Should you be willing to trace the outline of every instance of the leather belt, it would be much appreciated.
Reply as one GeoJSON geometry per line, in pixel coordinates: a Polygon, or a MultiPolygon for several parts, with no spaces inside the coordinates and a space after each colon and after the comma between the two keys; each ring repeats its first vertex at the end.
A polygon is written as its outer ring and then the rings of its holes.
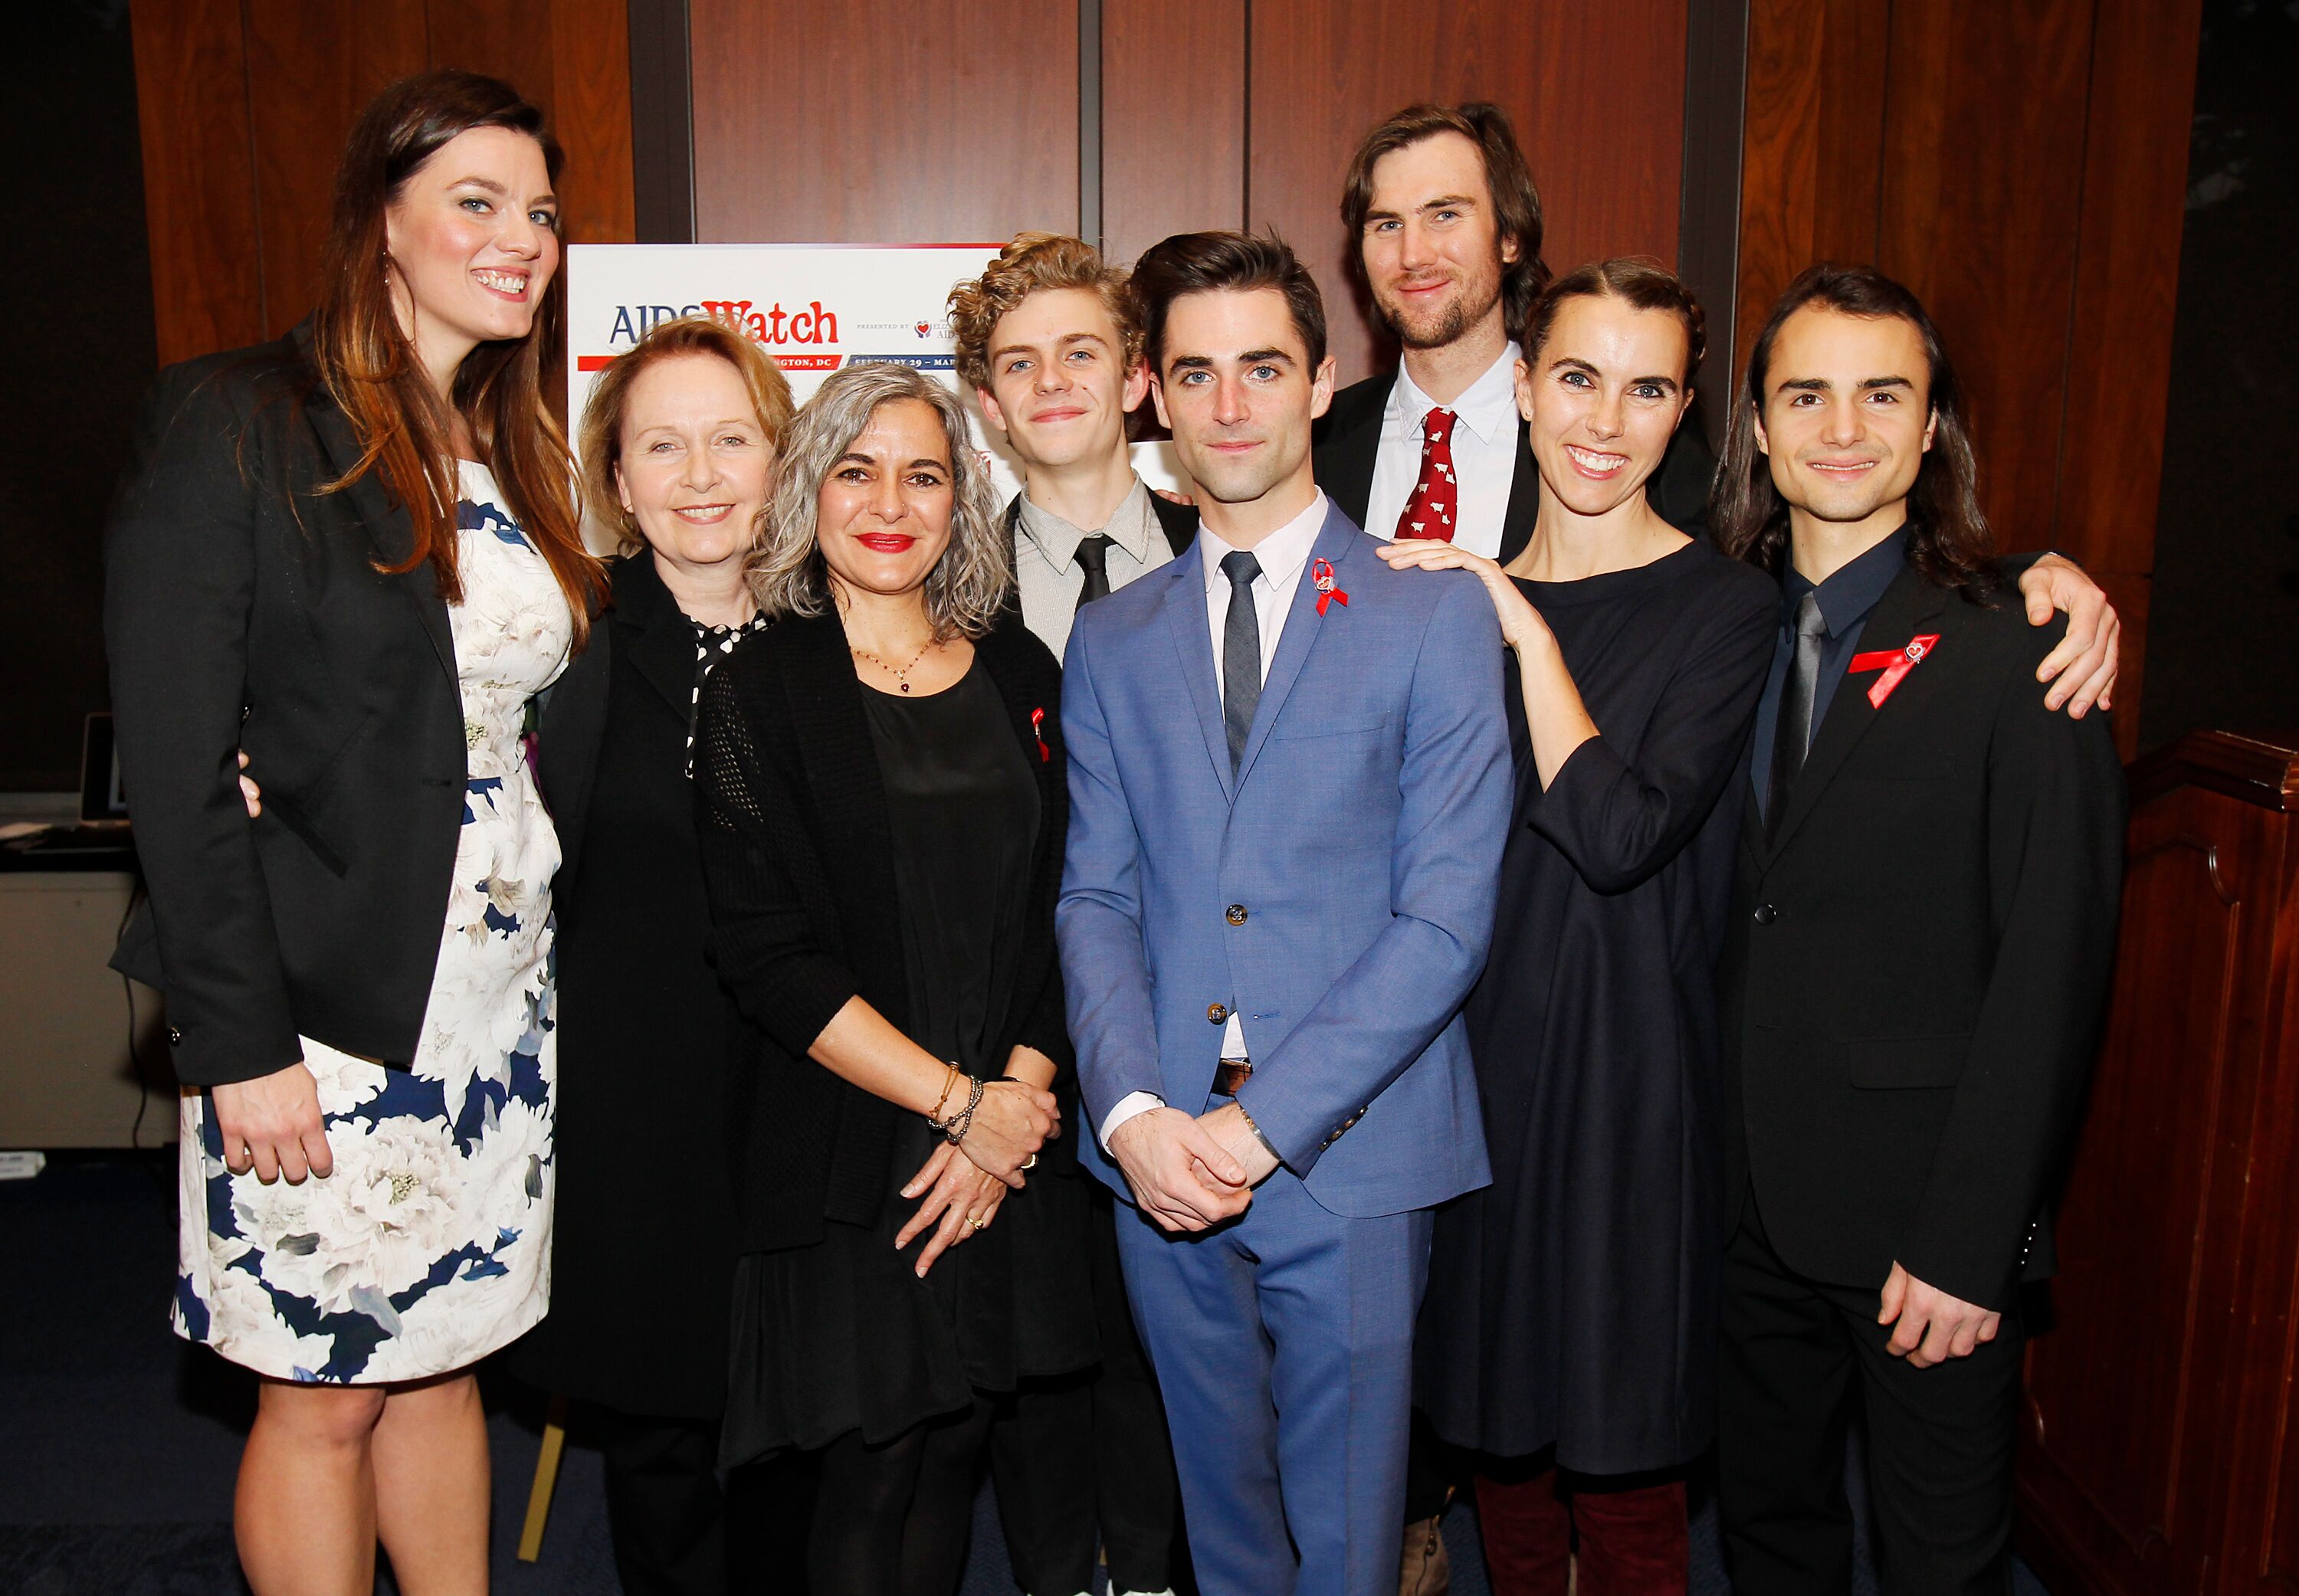
{"type": "Polygon", "coordinates": [[[1212,1090],[1216,1095],[1234,1097],[1238,1091],[1252,1073],[1253,1065],[1246,1060],[1223,1059],[1217,1065],[1212,1090]]]}

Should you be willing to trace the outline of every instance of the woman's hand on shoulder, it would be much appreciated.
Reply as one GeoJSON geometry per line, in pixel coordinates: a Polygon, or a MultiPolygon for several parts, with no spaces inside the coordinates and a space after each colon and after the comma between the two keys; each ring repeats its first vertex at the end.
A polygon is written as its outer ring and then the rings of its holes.
{"type": "Polygon", "coordinates": [[[1498,563],[1443,541],[1412,539],[1389,542],[1376,550],[1379,557],[1395,569],[1465,569],[1479,577],[1494,605],[1506,646],[1515,650],[1549,639],[1551,634],[1539,614],[1498,563]]]}

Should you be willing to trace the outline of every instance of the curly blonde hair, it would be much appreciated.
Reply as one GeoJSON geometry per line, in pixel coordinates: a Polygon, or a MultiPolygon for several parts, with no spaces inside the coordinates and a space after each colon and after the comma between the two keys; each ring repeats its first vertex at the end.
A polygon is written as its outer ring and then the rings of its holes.
{"type": "Polygon", "coordinates": [[[784,438],[773,494],[762,513],[764,526],[745,562],[745,578],[761,613],[773,617],[828,614],[834,602],[818,536],[819,497],[823,484],[881,405],[910,400],[931,406],[941,423],[951,465],[953,494],[950,542],[925,583],[924,602],[937,641],[987,633],[1013,589],[1012,566],[984,458],[974,448],[965,411],[955,393],[914,368],[888,362],[847,366],[829,377],[800,410],[784,438]]]}
{"type": "Polygon", "coordinates": [[[714,318],[699,315],[661,320],[601,375],[586,401],[577,435],[585,508],[616,532],[618,553],[632,554],[647,546],[634,517],[622,506],[618,485],[623,427],[631,391],[646,369],[668,360],[696,354],[716,356],[731,365],[743,381],[769,451],[776,454],[795,411],[790,386],[775,360],[746,335],[714,318]]]}
{"type": "Polygon", "coordinates": [[[1076,288],[1095,293],[1108,314],[1120,336],[1122,369],[1128,372],[1142,359],[1142,337],[1139,315],[1127,288],[1127,273],[1107,263],[1099,251],[1081,238],[1038,232],[1017,234],[978,278],[961,281],[951,289],[947,301],[955,346],[955,365],[963,384],[971,389],[990,389],[989,350],[998,322],[1036,292],[1076,288]]]}

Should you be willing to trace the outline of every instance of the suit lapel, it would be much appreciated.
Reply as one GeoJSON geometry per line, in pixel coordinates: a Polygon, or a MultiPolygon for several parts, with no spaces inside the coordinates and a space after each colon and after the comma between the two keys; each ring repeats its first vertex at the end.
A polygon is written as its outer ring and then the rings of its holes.
{"type": "Polygon", "coordinates": [[[617,612],[628,629],[627,655],[642,677],[684,721],[691,713],[693,706],[695,649],[693,629],[656,570],[652,555],[643,550],[622,563],[616,581],[617,612]]]}
{"type": "MultiPolygon", "coordinates": [[[[403,502],[397,502],[386,486],[379,466],[371,467],[344,491],[353,512],[369,536],[380,564],[387,567],[403,564],[413,548],[412,521],[403,502]]],[[[460,679],[448,611],[428,560],[394,579],[392,585],[407,596],[452,684],[460,679]]],[[[358,466],[362,453],[349,421],[322,385],[315,386],[306,402],[306,414],[337,480],[358,466]]],[[[295,337],[307,361],[310,350],[300,327],[295,337]]]]}
{"type": "Polygon", "coordinates": [[[1337,577],[1343,575],[1348,557],[1362,543],[1357,526],[1329,501],[1328,512],[1299,576],[1240,763],[1237,781],[1240,788],[1250,773],[1257,756],[1324,626],[1348,613],[1345,605],[1324,616],[1318,614],[1312,571],[1318,559],[1330,561],[1337,577]]]}
{"type": "MultiPolygon", "coordinates": [[[[1789,794],[1789,806],[1770,850],[1774,856],[1786,848],[1868,729],[1890,708],[1891,699],[1882,709],[1872,705],[1867,693],[1872,677],[1847,675],[1837,686],[1825,717],[1789,794]]],[[[1941,613],[1953,594],[1924,579],[1912,566],[1900,572],[1870,616],[1859,634],[1860,652],[1900,648],[1921,629],[1921,623],[1941,613]]]]}
{"type": "Polygon", "coordinates": [[[1394,376],[1364,385],[1365,402],[1354,404],[1349,414],[1336,416],[1327,446],[1315,463],[1315,475],[1331,501],[1355,523],[1362,526],[1369,504],[1370,492],[1377,461],[1381,424],[1394,376]]]}
{"type": "Polygon", "coordinates": [[[1506,565],[1526,548],[1537,523],[1540,491],[1538,469],[1531,452],[1529,424],[1520,417],[1517,430],[1518,443],[1497,558],[1498,563],[1506,565]]]}
{"type": "Polygon", "coordinates": [[[1225,798],[1233,800],[1235,791],[1219,692],[1214,676],[1214,664],[1202,560],[1195,557],[1174,559],[1166,568],[1171,583],[1164,605],[1178,653],[1182,674],[1225,798]]]}

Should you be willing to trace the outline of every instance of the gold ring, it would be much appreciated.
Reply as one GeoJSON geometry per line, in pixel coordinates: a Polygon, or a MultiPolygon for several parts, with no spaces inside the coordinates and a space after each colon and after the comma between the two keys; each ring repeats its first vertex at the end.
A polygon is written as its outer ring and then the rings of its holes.
{"type": "Polygon", "coordinates": [[[985,1228],[988,1221],[980,1218],[973,1218],[968,1221],[973,1230],[979,1232],[985,1228]]]}

